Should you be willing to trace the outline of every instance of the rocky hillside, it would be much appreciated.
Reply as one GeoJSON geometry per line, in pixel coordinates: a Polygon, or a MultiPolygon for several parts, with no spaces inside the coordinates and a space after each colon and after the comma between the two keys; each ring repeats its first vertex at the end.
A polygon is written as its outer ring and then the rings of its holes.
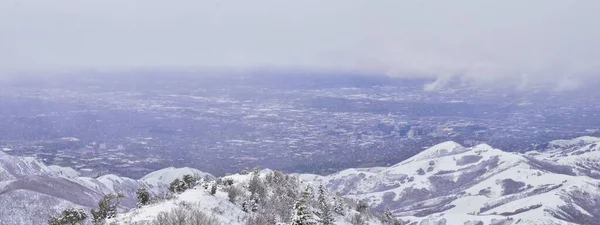
{"type": "Polygon", "coordinates": [[[309,175],[300,175],[302,179],[323,184],[329,189],[349,197],[363,200],[377,209],[390,208],[394,215],[410,224],[600,224],[600,152],[600,138],[582,137],[571,140],[552,141],[544,151],[529,152],[522,154],[505,152],[484,144],[468,148],[453,142],[446,142],[432,147],[405,161],[390,167],[351,169],[327,176],[309,175]]]}

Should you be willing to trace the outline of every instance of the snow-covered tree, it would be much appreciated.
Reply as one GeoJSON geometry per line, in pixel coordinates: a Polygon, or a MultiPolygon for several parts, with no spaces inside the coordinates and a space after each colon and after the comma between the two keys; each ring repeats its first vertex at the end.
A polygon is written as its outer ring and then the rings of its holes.
{"type": "Polygon", "coordinates": [[[242,211],[245,212],[249,212],[248,209],[248,202],[246,201],[245,200],[242,204],[242,211]]]}
{"type": "Polygon", "coordinates": [[[365,220],[361,214],[362,213],[357,213],[351,218],[350,223],[353,225],[367,225],[366,221],[365,220]]]}
{"type": "Polygon", "coordinates": [[[294,208],[294,212],[292,220],[292,225],[314,225],[316,224],[308,207],[307,201],[310,199],[311,194],[311,190],[308,186],[302,193],[302,195],[300,199],[295,203],[294,208]]]}
{"type": "Polygon", "coordinates": [[[250,173],[248,168],[243,169],[240,173],[242,175],[246,175],[250,173]]]}
{"type": "Polygon", "coordinates": [[[196,177],[190,174],[185,174],[182,179],[186,186],[188,190],[189,189],[190,189],[197,185],[196,184],[198,180],[196,177]]]}
{"type": "Polygon", "coordinates": [[[320,211],[319,210],[320,216],[320,224],[325,225],[333,225],[335,221],[332,211],[330,203],[327,200],[325,191],[323,186],[321,185],[320,184],[318,191],[318,203],[320,211]]]}
{"type": "Polygon", "coordinates": [[[226,191],[228,196],[228,200],[232,203],[236,203],[237,197],[243,194],[243,190],[240,189],[236,186],[229,186],[225,188],[225,192],[226,191]]]}
{"type": "Polygon", "coordinates": [[[150,198],[150,194],[146,188],[140,188],[136,191],[136,195],[137,203],[138,207],[149,204],[150,198]]]}
{"type": "Polygon", "coordinates": [[[87,219],[87,215],[84,211],[83,209],[78,209],[70,208],[61,212],[61,214],[49,218],[48,223],[50,225],[70,225],[83,224],[83,222],[87,219]]]}
{"type": "Polygon", "coordinates": [[[211,195],[215,195],[217,191],[217,185],[218,184],[214,183],[211,188],[210,193],[211,195]]]}
{"type": "Polygon", "coordinates": [[[98,203],[98,209],[93,209],[92,208],[91,213],[93,217],[93,222],[96,223],[101,223],[106,219],[112,218],[116,216],[117,212],[118,205],[120,204],[120,199],[124,197],[124,195],[120,194],[106,194],[98,203]]]}
{"type": "Polygon", "coordinates": [[[266,191],[265,186],[262,181],[260,177],[260,170],[257,166],[253,172],[250,180],[248,186],[248,190],[250,191],[252,199],[253,198],[265,199],[266,191]]]}
{"type": "Polygon", "coordinates": [[[345,216],[346,212],[345,211],[344,205],[339,196],[335,196],[337,197],[334,197],[334,212],[339,215],[344,216],[345,216]]]}
{"type": "Polygon", "coordinates": [[[224,185],[227,186],[232,186],[234,182],[234,180],[229,178],[228,179],[224,179],[223,182],[224,185]]]}
{"type": "Polygon", "coordinates": [[[362,201],[359,201],[356,207],[356,211],[360,212],[361,213],[366,212],[368,208],[368,204],[361,200],[362,201]]]}
{"type": "Polygon", "coordinates": [[[250,210],[253,212],[257,212],[259,208],[259,204],[260,200],[256,197],[251,199],[251,205],[250,210]]]}
{"type": "Polygon", "coordinates": [[[207,182],[212,180],[212,179],[208,174],[206,176],[205,174],[204,181],[207,182]]]}
{"type": "Polygon", "coordinates": [[[187,188],[187,187],[186,183],[182,180],[178,178],[177,178],[171,182],[169,186],[169,190],[174,193],[180,193],[186,190],[187,188]]]}

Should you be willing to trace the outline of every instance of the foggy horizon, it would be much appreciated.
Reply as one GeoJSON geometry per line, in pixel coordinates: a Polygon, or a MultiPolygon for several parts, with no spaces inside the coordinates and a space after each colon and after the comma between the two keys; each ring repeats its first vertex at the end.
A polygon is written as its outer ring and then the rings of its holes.
{"type": "Polygon", "coordinates": [[[322,2],[316,1],[288,2],[284,4],[273,0],[247,1],[177,1],[166,3],[159,1],[121,1],[83,2],[67,1],[49,2],[34,0],[20,1],[10,0],[0,3],[0,70],[0,74],[45,73],[56,71],[104,71],[205,68],[224,68],[241,71],[265,68],[288,68],[312,71],[346,71],[386,75],[394,77],[424,77],[438,79],[432,86],[442,85],[449,79],[457,78],[467,83],[487,85],[505,83],[519,87],[537,83],[550,83],[555,85],[557,90],[576,88],[580,85],[600,78],[600,46],[597,42],[600,32],[595,28],[600,20],[600,3],[594,0],[572,1],[549,0],[488,2],[465,0],[449,2],[416,0],[365,2],[359,0],[322,2]]]}

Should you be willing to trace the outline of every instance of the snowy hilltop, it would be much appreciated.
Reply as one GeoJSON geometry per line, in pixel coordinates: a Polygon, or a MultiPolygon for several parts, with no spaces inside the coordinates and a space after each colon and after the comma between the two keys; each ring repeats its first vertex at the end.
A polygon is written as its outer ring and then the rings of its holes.
{"type": "Polygon", "coordinates": [[[351,198],[363,200],[376,209],[389,208],[396,217],[410,224],[600,224],[600,149],[600,138],[583,137],[570,140],[559,140],[550,142],[544,151],[533,151],[521,154],[505,152],[484,144],[467,148],[453,142],[445,142],[432,147],[398,164],[389,167],[350,169],[327,176],[301,174],[302,179],[325,185],[330,190],[351,198]]]}
{"type": "Polygon", "coordinates": [[[159,225],[170,224],[239,225],[292,224],[298,225],[311,224],[349,225],[354,224],[392,225],[400,223],[389,214],[372,213],[365,203],[335,195],[322,187],[300,180],[295,176],[286,175],[280,172],[267,170],[260,172],[256,169],[253,173],[230,175],[211,180],[202,180],[192,187],[184,190],[177,191],[177,182],[173,183],[175,194],[169,198],[140,207],[118,215],[114,218],[107,220],[107,224],[142,225],[159,225]]]}
{"type": "Polygon", "coordinates": [[[0,206],[0,225],[16,225],[47,224],[49,217],[57,214],[66,208],[79,208],[87,212],[96,206],[97,202],[106,194],[119,193],[125,195],[121,200],[120,208],[124,209],[135,207],[135,191],[140,188],[144,188],[154,195],[160,196],[167,191],[167,187],[172,177],[177,177],[186,174],[195,174],[199,176],[209,175],[192,168],[168,168],[151,173],[139,180],[135,180],[110,174],[96,178],[80,177],[78,173],[71,168],[55,166],[47,166],[34,158],[28,157],[15,157],[0,151],[0,206]]]}

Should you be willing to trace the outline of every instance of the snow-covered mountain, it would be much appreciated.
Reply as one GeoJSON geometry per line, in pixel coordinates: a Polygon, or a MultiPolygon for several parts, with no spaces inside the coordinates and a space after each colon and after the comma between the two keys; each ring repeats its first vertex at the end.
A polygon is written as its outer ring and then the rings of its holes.
{"type": "Polygon", "coordinates": [[[112,175],[106,175],[96,178],[80,177],[77,171],[67,167],[53,166],[47,166],[34,158],[28,157],[14,157],[0,151],[0,206],[0,225],[41,224],[46,224],[49,216],[54,215],[67,208],[72,207],[82,208],[87,210],[96,207],[97,202],[103,195],[111,193],[121,193],[126,195],[121,204],[124,208],[135,207],[135,190],[141,187],[145,187],[156,196],[166,191],[169,179],[187,174],[197,174],[202,177],[208,174],[191,168],[169,168],[154,172],[138,180],[112,175]]]}
{"type": "MultiPolygon", "coordinates": [[[[71,207],[87,209],[95,208],[98,201],[103,195],[111,193],[123,193],[126,197],[122,202],[122,214],[110,221],[114,224],[151,224],[176,212],[198,215],[214,224],[247,224],[250,219],[257,225],[268,221],[289,222],[291,209],[307,186],[317,187],[322,183],[328,190],[327,199],[335,206],[339,200],[343,202],[343,213],[336,215],[336,224],[354,224],[358,214],[361,219],[367,219],[366,224],[384,224],[382,217],[367,213],[363,215],[356,211],[358,203],[330,194],[336,192],[340,195],[365,202],[377,211],[389,211],[407,224],[479,224],[600,224],[600,138],[582,137],[576,139],[551,141],[543,151],[532,151],[524,153],[509,153],[484,144],[466,148],[454,142],[445,142],[432,147],[404,161],[389,167],[361,168],[348,169],[328,176],[301,174],[295,177],[264,169],[260,176],[263,183],[268,184],[262,204],[271,205],[283,203],[282,207],[262,207],[260,213],[248,213],[253,195],[248,191],[253,175],[233,175],[222,177],[214,195],[210,194],[210,187],[217,183],[211,175],[191,168],[168,168],[151,173],[138,180],[112,175],[105,175],[97,178],[81,177],[78,172],[70,168],[55,166],[47,166],[32,157],[14,157],[0,151],[0,213],[0,225],[45,224],[49,216],[71,207]],[[163,200],[141,208],[135,208],[134,193],[138,188],[145,187],[155,196],[161,196],[171,181],[186,174],[195,174],[212,179],[206,186],[201,185],[167,200],[163,200]],[[237,196],[235,201],[231,201],[231,192],[234,188],[237,196]],[[234,185],[227,185],[225,180],[232,180],[234,185]]],[[[317,211],[318,205],[311,196],[310,210],[317,211]]]]}
{"type": "Polygon", "coordinates": [[[523,154],[505,152],[484,144],[468,148],[453,142],[445,142],[432,147],[407,160],[389,167],[350,169],[327,176],[312,175],[308,174],[300,175],[302,179],[324,184],[331,190],[346,196],[366,201],[372,206],[379,209],[389,208],[397,216],[410,224],[600,224],[600,138],[582,137],[570,140],[559,140],[551,142],[545,151],[528,152],[523,154]]]}

